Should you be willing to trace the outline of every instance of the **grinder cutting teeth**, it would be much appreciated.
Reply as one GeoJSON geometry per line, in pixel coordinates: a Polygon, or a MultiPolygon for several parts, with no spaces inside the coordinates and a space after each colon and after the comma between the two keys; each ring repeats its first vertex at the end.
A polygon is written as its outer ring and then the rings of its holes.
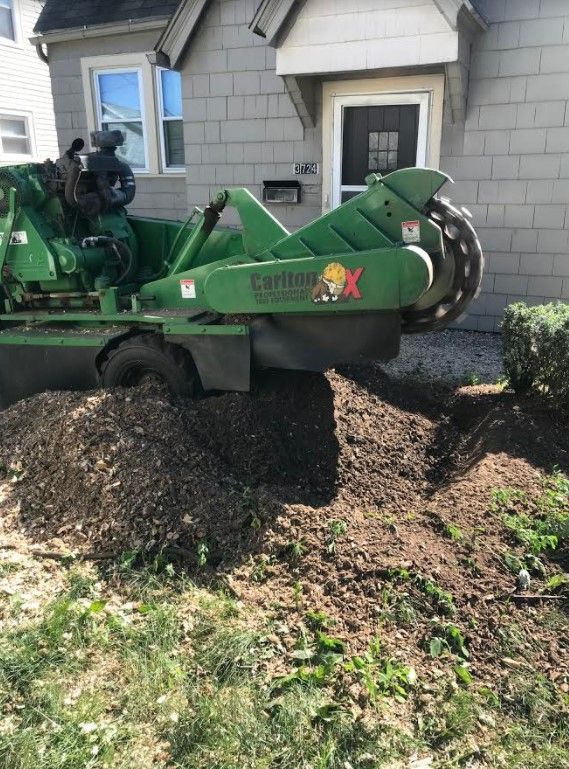
{"type": "Polygon", "coordinates": [[[444,248],[439,254],[431,253],[431,258],[438,268],[441,275],[445,272],[451,279],[445,295],[437,298],[438,291],[428,291],[418,303],[402,312],[402,331],[409,334],[440,330],[463,315],[472,299],[477,296],[483,272],[484,260],[480,243],[475,231],[467,217],[471,216],[467,209],[457,210],[446,198],[433,198],[427,204],[425,210],[426,215],[441,228],[444,248]]]}

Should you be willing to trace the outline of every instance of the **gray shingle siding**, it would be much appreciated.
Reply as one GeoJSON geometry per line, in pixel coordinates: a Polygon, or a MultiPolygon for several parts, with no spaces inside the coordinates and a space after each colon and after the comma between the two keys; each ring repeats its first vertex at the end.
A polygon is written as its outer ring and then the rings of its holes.
{"type": "Polygon", "coordinates": [[[465,126],[444,126],[440,167],[458,179],[453,197],[470,208],[487,257],[487,264],[482,293],[470,309],[464,325],[470,328],[498,330],[503,305],[524,298],[531,304],[568,297],[569,277],[569,107],[569,3],[562,0],[480,0],[478,7],[491,24],[489,30],[474,40],[467,115],[465,126]]]}
{"type": "MultiPolygon", "coordinates": [[[[256,9],[256,0],[214,0],[201,23],[182,68],[184,80],[184,106],[188,201],[191,205],[207,203],[214,191],[223,186],[245,186],[258,198],[262,198],[263,180],[292,179],[292,163],[299,158],[321,162],[321,125],[304,129],[281,78],[275,74],[275,51],[250,32],[248,25],[256,9]]],[[[270,206],[273,213],[289,227],[298,227],[321,214],[321,187],[318,176],[315,183],[303,183],[301,206],[270,206]]],[[[232,211],[225,211],[223,223],[236,223],[237,219],[232,211]]]]}

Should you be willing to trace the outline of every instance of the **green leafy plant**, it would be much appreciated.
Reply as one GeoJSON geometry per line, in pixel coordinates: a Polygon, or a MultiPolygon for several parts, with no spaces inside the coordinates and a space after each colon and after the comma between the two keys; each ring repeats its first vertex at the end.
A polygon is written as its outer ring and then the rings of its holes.
{"type": "Polygon", "coordinates": [[[206,566],[208,561],[209,553],[209,547],[207,543],[202,541],[198,543],[197,548],[197,558],[198,566],[202,568],[206,566]]]}
{"type": "Polygon", "coordinates": [[[433,580],[426,578],[421,575],[416,575],[414,580],[424,594],[431,599],[435,609],[442,614],[447,615],[452,615],[455,611],[454,599],[451,593],[445,590],[433,580]]]}
{"type": "Polygon", "coordinates": [[[470,372],[472,373],[467,374],[465,378],[464,383],[469,386],[475,386],[481,384],[482,380],[479,374],[475,372],[470,372]]]}
{"type": "Polygon", "coordinates": [[[556,549],[560,543],[569,538],[569,478],[556,470],[551,474],[543,477],[541,481],[543,490],[537,497],[531,498],[521,490],[509,488],[493,489],[490,510],[501,515],[505,525],[513,532],[517,541],[525,547],[527,553],[523,558],[510,554],[504,555],[504,562],[511,571],[520,566],[540,574],[544,574],[544,566],[537,557],[540,553],[556,549]]]}
{"type": "Polygon", "coordinates": [[[450,539],[455,542],[460,542],[464,539],[464,535],[460,527],[453,524],[446,524],[445,528],[445,532],[450,539]]]}
{"type": "Polygon", "coordinates": [[[472,674],[468,668],[465,664],[459,664],[454,667],[455,674],[460,682],[466,686],[470,686],[474,679],[472,674]]]}
{"type": "Polygon", "coordinates": [[[433,627],[431,637],[427,640],[427,644],[430,655],[435,658],[448,654],[454,654],[464,659],[468,659],[470,655],[466,645],[466,640],[460,628],[453,624],[449,624],[441,625],[436,623],[433,627]]]}
{"type": "Polygon", "coordinates": [[[532,519],[525,513],[513,515],[507,515],[504,519],[505,525],[514,532],[516,539],[522,544],[529,549],[531,553],[536,555],[550,549],[555,550],[558,544],[558,539],[557,535],[550,533],[547,526],[541,521],[532,519]]]}
{"type": "Polygon", "coordinates": [[[263,555],[254,565],[251,571],[251,581],[258,583],[262,583],[266,581],[269,575],[269,568],[272,561],[272,557],[263,555]]]}
{"type": "Polygon", "coordinates": [[[393,697],[398,701],[404,701],[408,695],[410,689],[416,682],[416,674],[413,668],[407,666],[392,658],[383,658],[379,641],[376,637],[371,643],[369,648],[363,655],[353,656],[345,666],[345,671],[355,673],[365,688],[371,700],[375,700],[379,697],[393,697]]]}
{"type": "Polygon", "coordinates": [[[273,688],[281,689],[294,684],[300,684],[316,686],[321,686],[329,682],[334,675],[336,668],[344,661],[345,645],[341,639],[331,636],[323,631],[317,629],[310,634],[303,632],[297,642],[296,647],[291,655],[296,667],[291,673],[276,678],[273,683],[273,688]]]}
{"type": "Polygon", "coordinates": [[[546,583],[546,589],[554,591],[555,590],[569,590],[569,574],[563,573],[557,573],[548,579],[546,583]]]}
{"type": "Polygon", "coordinates": [[[345,520],[337,519],[329,522],[329,531],[326,542],[326,550],[328,554],[334,555],[337,550],[337,540],[346,533],[348,526],[345,520]]]}
{"type": "Polygon", "coordinates": [[[299,611],[302,605],[303,587],[301,581],[295,581],[293,585],[293,598],[296,609],[299,611]]]}
{"type": "Polygon", "coordinates": [[[503,562],[507,569],[513,574],[518,574],[520,570],[525,569],[531,573],[541,576],[545,576],[545,566],[541,559],[532,554],[527,554],[520,557],[507,551],[503,556],[503,562]]]}
{"type": "Polygon", "coordinates": [[[296,541],[292,541],[287,544],[286,549],[290,555],[291,559],[295,561],[299,561],[306,553],[308,549],[306,543],[302,540],[298,540],[296,541]]]}
{"type": "Polygon", "coordinates": [[[314,629],[323,629],[335,624],[337,622],[323,611],[308,610],[305,614],[305,620],[310,627],[314,629]]]}
{"type": "Polygon", "coordinates": [[[525,502],[528,496],[521,490],[508,487],[502,488],[494,488],[491,492],[491,499],[490,510],[495,513],[503,513],[515,510],[517,502],[525,502]]]}
{"type": "Polygon", "coordinates": [[[397,517],[394,515],[387,515],[383,520],[382,524],[386,529],[392,533],[397,533],[397,517]]]}

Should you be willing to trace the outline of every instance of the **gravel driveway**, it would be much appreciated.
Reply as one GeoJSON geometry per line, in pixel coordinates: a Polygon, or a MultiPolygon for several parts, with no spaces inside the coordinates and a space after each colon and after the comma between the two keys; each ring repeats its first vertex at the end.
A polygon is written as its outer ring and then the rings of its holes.
{"type": "Polygon", "coordinates": [[[402,336],[400,357],[385,364],[381,364],[381,368],[394,378],[405,378],[411,376],[415,379],[441,382],[452,385],[459,384],[470,384],[495,383],[503,374],[501,355],[501,336],[497,334],[476,332],[451,329],[433,333],[402,336]]]}

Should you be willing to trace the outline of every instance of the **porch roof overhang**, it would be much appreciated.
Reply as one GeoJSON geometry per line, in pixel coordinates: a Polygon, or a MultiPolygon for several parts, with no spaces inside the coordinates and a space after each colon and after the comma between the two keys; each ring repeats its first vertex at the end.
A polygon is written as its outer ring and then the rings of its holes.
{"type": "Polygon", "coordinates": [[[249,28],[276,49],[276,72],[283,77],[303,122],[310,116],[312,97],[310,82],[315,77],[340,76],[406,68],[440,67],[445,72],[447,80],[447,100],[454,123],[465,118],[471,42],[474,35],[487,29],[487,24],[472,0],[409,0],[409,4],[388,2],[368,3],[346,3],[345,10],[332,5],[329,11],[322,3],[294,0],[262,0],[249,28]]]}

